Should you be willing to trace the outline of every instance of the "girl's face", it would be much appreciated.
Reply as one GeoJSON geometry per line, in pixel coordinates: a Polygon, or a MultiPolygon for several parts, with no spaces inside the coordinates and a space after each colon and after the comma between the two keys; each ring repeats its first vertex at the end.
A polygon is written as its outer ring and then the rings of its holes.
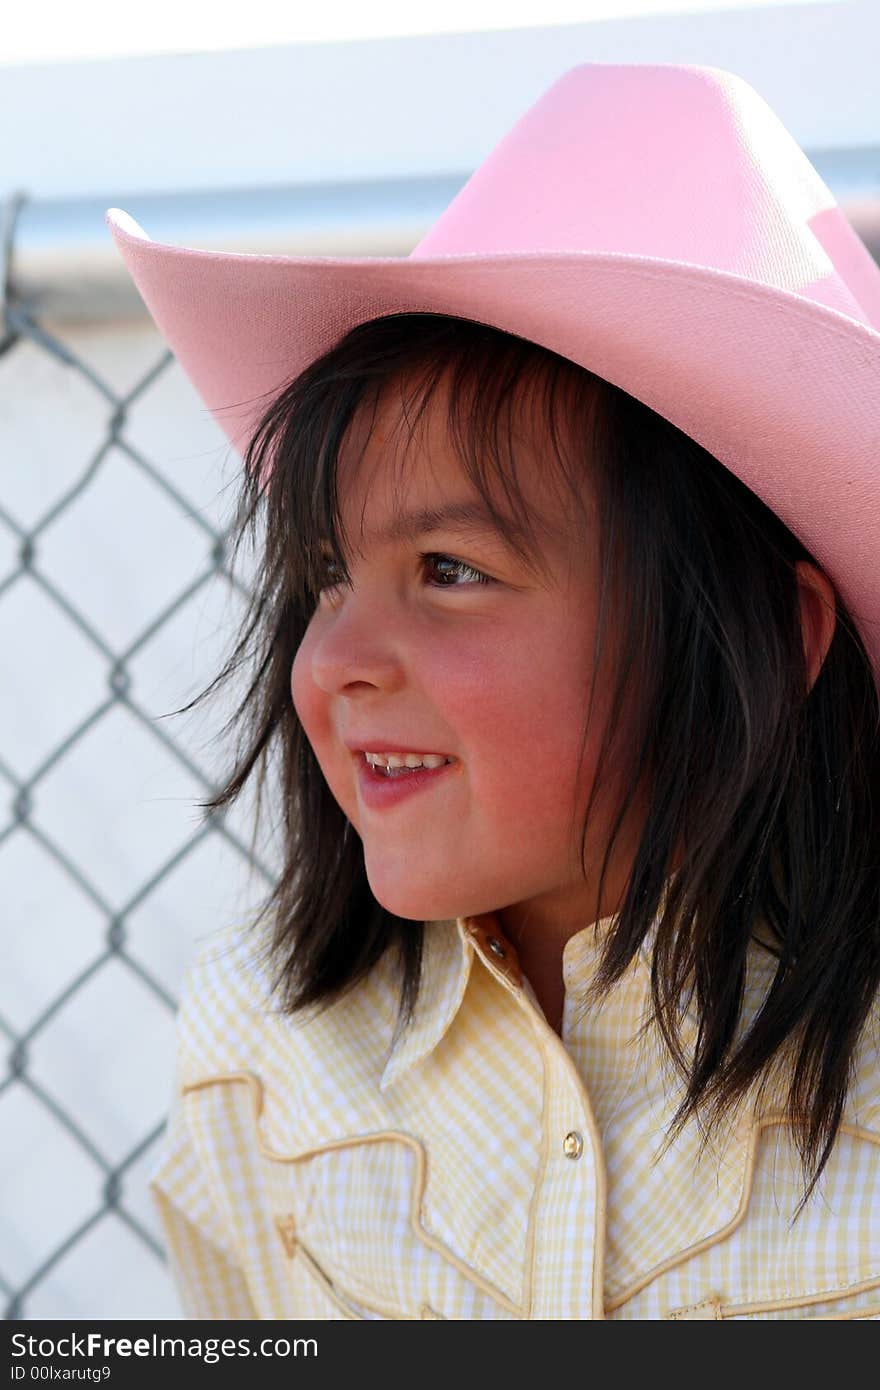
{"type": "MultiPolygon", "coordinates": [[[[591,921],[606,826],[602,802],[596,802],[582,869],[579,836],[605,716],[602,682],[597,688],[595,715],[583,758],[579,748],[590,686],[597,605],[598,547],[594,528],[573,523],[571,505],[549,481],[540,438],[516,436],[517,472],[533,518],[540,518],[545,574],[530,570],[495,530],[445,522],[430,533],[394,539],[382,534],[406,513],[480,499],[445,438],[445,386],[434,393],[402,476],[393,466],[400,393],[386,393],[357,468],[340,461],[339,489],[345,533],[351,544],[349,582],[324,590],[292,665],[293,704],[332,793],[361,839],[371,891],[386,909],[406,919],[438,920],[503,910],[565,936],[591,921]],[[378,809],[365,803],[362,784],[364,755],[348,745],[382,753],[406,748],[452,755],[457,761],[422,788],[378,809]]],[[[619,857],[611,860],[601,915],[616,908],[626,868],[619,857]]],[[[626,823],[621,838],[623,851],[634,846],[626,823]]]]}

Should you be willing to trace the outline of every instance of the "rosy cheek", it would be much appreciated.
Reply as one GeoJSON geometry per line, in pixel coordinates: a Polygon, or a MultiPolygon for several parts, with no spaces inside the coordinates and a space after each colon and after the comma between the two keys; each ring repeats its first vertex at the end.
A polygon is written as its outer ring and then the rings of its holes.
{"type": "Polygon", "coordinates": [[[307,632],[295,656],[291,671],[291,694],[294,708],[307,737],[319,753],[322,734],[326,737],[327,722],[326,709],[326,694],[314,683],[311,673],[309,636],[307,632]]]}

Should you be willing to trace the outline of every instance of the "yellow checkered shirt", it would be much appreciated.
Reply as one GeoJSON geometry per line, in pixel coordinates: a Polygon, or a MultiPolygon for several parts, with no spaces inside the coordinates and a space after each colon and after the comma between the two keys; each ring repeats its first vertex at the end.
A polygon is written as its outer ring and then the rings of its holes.
{"type": "MultiPolygon", "coordinates": [[[[695,1122],[663,1147],[680,1086],[649,1017],[650,939],[603,1005],[584,1014],[577,1001],[597,962],[606,919],[573,935],[564,951],[565,1009],[560,1037],[549,1025],[495,914],[426,924],[422,984],[414,1020],[392,1045],[400,987],[392,952],[340,1002],[290,1019],[278,1011],[252,935],[240,923],[207,937],[188,971],[178,1019],[177,1068],[169,1122],[149,1181],[184,1314],[196,1319],[694,1319],[813,1318],[880,1319],[880,1070],[876,1013],[864,1036],[842,1129],[819,1185],[792,1225],[803,1182],[789,1127],[772,1101],[746,1105],[703,1145],[695,1122]]],[[[753,946],[745,1017],[768,982],[769,957],[753,946]]]]}

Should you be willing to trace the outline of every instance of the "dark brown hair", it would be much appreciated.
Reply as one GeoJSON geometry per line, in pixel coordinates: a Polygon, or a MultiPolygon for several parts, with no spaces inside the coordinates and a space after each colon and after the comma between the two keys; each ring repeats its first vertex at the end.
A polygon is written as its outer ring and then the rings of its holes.
{"type": "Polygon", "coordinates": [[[253,678],[235,714],[240,750],[224,786],[202,806],[214,814],[234,801],[257,768],[257,819],[273,749],[279,757],[284,865],[252,927],[272,915],[268,951],[284,1013],[331,1001],[350,988],[392,947],[401,973],[399,1029],[409,1021],[419,987],[423,925],[385,911],[369,890],[360,840],[330,792],[291,702],[290,667],[316,606],[320,537],[329,537],[335,563],[347,578],[337,506],[336,465],[353,420],[392,382],[409,385],[421,412],[446,373],[451,424],[461,465],[515,545],[536,554],[527,511],[502,443],[502,424],[529,387],[537,389],[554,451],[548,462],[578,505],[587,468],[598,502],[601,582],[596,669],[614,604],[616,690],[583,833],[628,691],[639,693],[623,750],[623,799],[597,887],[597,914],[613,839],[638,786],[648,785],[647,815],[626,893],[589,997],[600,998],[621,977],[653,925],[678,845],[684,849],[653,937],[652,994],[657,1023],[684,1082],[673,1133],[692,1115],[707,1128],[784,1064],[786,1106],[804,1167],[806,1200],[826,1162],[841,1120],[856,1049],[880,983],[880,700],[863,643],[838,595],[833,639],[812,690],[806,669],[795,563],[813,557],[776,515],[711,454],[636,398],[551,351],[486,325],[440,314],[394,314],[358,325],[270,401],[250,442],[231,534],[235,552],[249,534],[258,558],[255,587],[230,661],[189,709],[237,670],[251,646],[253,678]],[[757,939],[772,965],[770,985],[748,1028],[742,1028],[747,952],[757,939]],[[681,1028],[684,1007],[696,1011],[696,1040],[685,1049],[681,1028]],[[498,512],[491,477],[513,503],[517,521],[498,512]],[[565,454],[560,421],[576,447],[565,454]]]}

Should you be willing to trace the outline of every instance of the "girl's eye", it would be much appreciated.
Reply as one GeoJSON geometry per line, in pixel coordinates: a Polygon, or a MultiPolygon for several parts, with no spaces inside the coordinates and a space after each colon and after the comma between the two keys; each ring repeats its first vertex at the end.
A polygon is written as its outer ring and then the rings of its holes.
{"type": "MultiPolygon", "coordinates": [[[[450,576],[456,573],[468,577],[470,583],[487,584],[493,582],[486,574],[463,562],[445,554],[428,553],[420,555],[420,559],[425,563],[435,567],[440,575],[450,576]],[[443,569],[444,565],[452,568],[443,569]]],[[[437,587],[462,587],[462,585],[454,583],[442,583],[437,587]]]]}
{"type": "MultiPolygon", "coordinates": [[[[433,569],[441,576],[440,582],[431,586],[444,588],[455,587],[468,587],[472,584],[489,584],[494,581],[482,572],[451,556],[440,553],[429,552],[420,554],[420,560],[425,567],[433,569]],[[454,582],[456,573],[467,578],[467,584],[454,582]],[[451,582],[445,582],[451,577],[451,582]]],[[[335,561],[330,557],[323,557],[320,562],[320,571],[318,585],[318,592],[339,587],[341,581],[326,577],[333,572],[335,561]]]]}

